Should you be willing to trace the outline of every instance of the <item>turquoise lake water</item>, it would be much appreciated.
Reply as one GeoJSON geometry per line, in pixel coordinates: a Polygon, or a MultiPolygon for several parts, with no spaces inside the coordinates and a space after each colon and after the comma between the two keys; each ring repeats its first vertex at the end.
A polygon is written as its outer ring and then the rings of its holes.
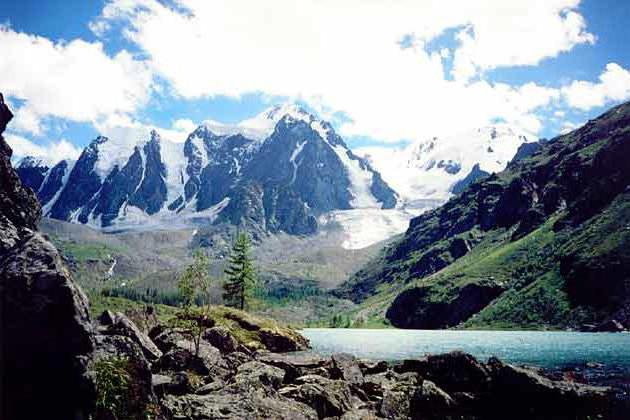
{"type": "Polygon", "coordinates": [[[400,360],[420,357],[428,353],[440,353],[455,350],[463,350],[484,361],[494,355],[507,362],[553,368],[589,362],[596,362],[611,366],[630,368],[630,333],[588,333],[566,332],[430,330],[365,329],[305,329],[301,331],[310,341],[314,353],[329,354],[341,352],[350,353],[360,358],[386,360],[400,360]]]}

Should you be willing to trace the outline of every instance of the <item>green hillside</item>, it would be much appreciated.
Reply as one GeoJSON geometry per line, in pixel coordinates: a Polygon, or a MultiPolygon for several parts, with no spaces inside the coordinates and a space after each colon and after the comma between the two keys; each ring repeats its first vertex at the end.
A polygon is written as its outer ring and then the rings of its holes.
{"type": "Polygon", "coordinates": [[[449,327],[492,328],[590,328],[590,324],[604,324],[614,319],[630,327],[630,127],[630,103],[613,109],[574,132],[555,138],[532,156],[513,163],[502,173],[492,175],[472,185],[440,208],[413,219],[405,236],[382,252],[336,290],[337,296],[350,298],[361,306],[352,313],[359,322],[381,320],[403,328],[442,328],[449,327]]]}

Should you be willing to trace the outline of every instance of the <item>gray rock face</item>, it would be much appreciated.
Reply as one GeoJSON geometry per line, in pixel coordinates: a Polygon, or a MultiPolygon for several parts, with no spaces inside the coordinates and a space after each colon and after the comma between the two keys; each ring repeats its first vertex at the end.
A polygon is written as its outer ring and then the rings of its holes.
{"type": "Polygon", "coordinates": [[[53,199],[55,195],[61,188],[63,184],[63,180],[69,170],[69,162],[66,160],[62,160],[47,172],[46,177],[37,193],[39,199],[41,204],[45,205],[53,199]]]}
{"type": "Polygon", "coordinates": [[[96,193],[100,190],[101,184],[100,178],[94,171],[94,167],[98,158],[98,151],[99,145],[109,140],[105,137],[98,137],[89,144],[80,156],[69,175],[68,180],[64,188],[62,189],[58,198],[52,206],[49,216],[56,219],[63,220],[70,220],[71,213],[80,210],[78,221],[82,223],[87,223],[89,212],[91,208],[88,204],[92,201],[96,193]]]}
{"type": "Polygon", "coordinates": [[[143,148],[144,154],[144,176],[140,184],[133,194],[129,197],[128,204],[137,207],[150,215],[159,211],[167,200],[167,188],[164,179],[166,176],[166,169],[162,160],[160,149],[160,141],[159,136],[155,131],[151,131],[151,140],[145,144],[143,148]]]}
{"type": "MultiPolygon", "coordinates": [[[[0,135],[0,294],[2,298],[2,418],[13,419],[52,418],[86,419],[91,407],[92,395],[91,381],[86,377],[86,365],[94,346],[92,330],[89,320],[87,298],[73,281],[56,249],[35,230],[41,211],[33,192],[24,188],[10,163],[11,150],[0,135]]],[[[12,117],[0,93],[0,134],[12,117]]]]}
{"type": "Polygon", "coordinates": [[[141,349],[147,360],[151,362],[155,361],[161,357],[162,353],[154,343],[126,316],[119,312],[115,314],[108,315],[107,318],[112,318],[108,333],[125,336],[133,340],[141,349]]]}
{"type": "Polygon", "coordinates": [[[217,348],[223,353],[231,353],[237,350],[238,346],[237,340],[235,339],[227,328],[218,326],[209,329],[204,332],[203,338],[207,341],[212,345],[217,348]]]}
{"type": "Polygon", "coordinates": [[[451,192],[454,194],[459,194],[465,190],[468,186],[477,181],[490,175],[488,172],[481,170],[479,164],[475,164],[468,175],[464,178],[454,184],[451,188],[451,192]]]}
{"type": "Polygon", "coordinates": [[[28,156],[21,160],[15,169],[22,182],[23,186],[31,188],[35,193],[39,190],[46,175],[50,168],[36,159],[28,156]]]}
{"type": "Polygon", "coordinates": [[[330,125],[300,110],[303,120],[286,115],[277,121],[273,133],[263,140],[253,140],[241,134],[215,134],[206,126],[201,126],[191,133],[182,146],[165,145],[156,132],[152,132],[148,141],[139,144],[120,162],[113,164],[107,155],[115,145],[104,137],[98,137],[85,149],[68,174],[70,163],[58,164],[52,169],[25,163],[21,174],[24,180],[36,190],[42,203],[51,205],[47,217],[109,227],[128,216],[127,207],[135,207],[147,217],[160,213],[160,217],[176,218],[180,212],[207,212],[199,217],[208,223],[227,223],[247,229],[256,237],[271,233],[283,232],[300,235],[313,234],[318,230],[317,218],[324,212],[354,208],[354,194],[371,194],[372,204],[385,208],[393,208],[399,198],[367,161],[353,154],[330,125]],[[357,170],[372,180],[369,185],[356,187],[357,170]],[[170,164],[183,158],[183,166],[170,164]],[[102,174],[103,166],[110,168],[102,174]]]}

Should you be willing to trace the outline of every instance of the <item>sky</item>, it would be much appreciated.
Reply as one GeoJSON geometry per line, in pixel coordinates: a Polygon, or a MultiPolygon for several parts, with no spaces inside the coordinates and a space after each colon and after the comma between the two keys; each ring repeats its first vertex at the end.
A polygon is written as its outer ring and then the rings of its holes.
{"type": "Polygon", "coordinates": [[[17,156],[34,155],[52,162],[75,157],[98,134],[133,142],[153,127],[169,140],[184,141],[188,133],[207,119],[231,124],[253,116],[276,103],[297,102],[331,122],[351,147],[402,147],[412,141],[453,134],[499,122],[507,123],[535,137],[550,138],[575,128],[614,105],[630,99],[630,2],[615,0],[346,0],[107,0],[5,0],[0,3],[0,87],[15,115],[5,136],[17,156]]]}

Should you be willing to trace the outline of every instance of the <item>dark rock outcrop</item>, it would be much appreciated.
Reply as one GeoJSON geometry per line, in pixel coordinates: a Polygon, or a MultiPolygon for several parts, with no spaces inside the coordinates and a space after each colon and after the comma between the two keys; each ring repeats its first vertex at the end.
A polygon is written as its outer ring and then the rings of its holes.
{"type": "MultiPolygon", "coordinates": [[[[2,417],[10,419],[57,418],[87,419],[93,400],[93,386],[86,373],[88,361],[94,348],[94,340],[88,313],[88,301],[67,270],[58,251],[35,230],[41,213],[40,206],[33,192],[23,187],[10,162],[11,150],[0,135],[0,293],[2,300],[2,417]]],[[[0,96],[0,133],[4,130],[12,115],[0,96]]]]}
{"type": "Polygon", "coordinates": [[[456,182],[451,188],[451,192],[454,194],[459,194],[463,191],[470,185],[473,183],[490,175],[488,172],[481,170],[479,164],[475,164],[467,176],[462,179],[456,182]]]}

